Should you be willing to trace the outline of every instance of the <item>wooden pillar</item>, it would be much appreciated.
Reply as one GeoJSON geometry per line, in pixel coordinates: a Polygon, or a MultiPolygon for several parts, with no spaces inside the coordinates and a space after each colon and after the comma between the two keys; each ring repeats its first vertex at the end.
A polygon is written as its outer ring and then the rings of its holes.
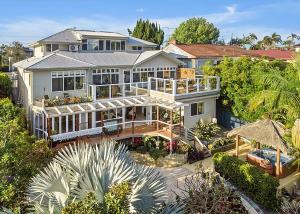
{"type": "Polygon", "coordinates": [[[235,153],[236,157],[238,157],[239,151],[239,149],[240,137],[238,134],[236,137],[236,155],[235,153]]]}
{"type": "Polygon", "coordinates": [[[278,145],[277,147],[276,162],[276,176],[279,177],[280,175],[280,149],[278,145]]]}
{"type": "Polygon", "coordinates": [[[173,108],[170,112],[170,154],[172,154],[173,150],[172,144],[173,138],[173,129],[172,131],[173,127],[173,108]]]}
{"type": "Polygon", "coordinates": [[[156,110],[157,108],[156,114],[157,112],[157,119],[156,117],[157,121],[157,131],[159,131],[159,107],[157,104],[156,108],[157,106],[156,110]]]}

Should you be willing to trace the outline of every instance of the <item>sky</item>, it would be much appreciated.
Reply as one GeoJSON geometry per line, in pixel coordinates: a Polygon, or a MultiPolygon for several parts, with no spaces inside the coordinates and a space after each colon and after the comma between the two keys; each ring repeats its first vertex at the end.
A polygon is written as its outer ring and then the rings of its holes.
{"type": "Polygon", "coordinates": [[[20,41],[26,45],[62,30],[73,27],[80,29],[98,30],[119,32],[127,35],[127,28],[133,28],[136,22],[140,18],[158,22],[165,32],[165,40],[167,40],[177,26],[183,21],[192,17],[204,17],[220,29],[220,39],[227,41],[232,37],[240,37],[254,32],[260,38],[266,35],[270,35],[274,32],[281,34],[284,38],[291,33],[296,33],[300,35],[299,15],[300,11],[300,0],[192,0],[81,0],[3,0],[1,4],[0,27],[0,43],[9,43],[13,41],[20,41]]]}

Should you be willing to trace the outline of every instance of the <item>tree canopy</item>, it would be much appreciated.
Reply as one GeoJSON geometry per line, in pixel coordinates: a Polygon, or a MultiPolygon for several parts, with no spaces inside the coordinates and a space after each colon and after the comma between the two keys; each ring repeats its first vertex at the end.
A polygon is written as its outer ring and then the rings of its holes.
{"type": "Polygon", "coordinates": [[[210,65],[206,65],[202,68],[206,74],[213,75],[217,75],[221,77],[221,102],[222,106],[230,110],[236,116],[247,121],[253,121],[265,115],[267,115],[273,119],[278,120],[286,124],[290,124],[294,123],[298,101],[299,91],[298,89],[298,96],[295,81],[298,75],[297,67],[293,64],[277,60],[270,62],[259,59],[254,60],[248,57],[243,57],[235,60],[226,57],[219,65],[215,66],[210,65]],[[292,109],[293,105],[296,107],[292,109]]]}
{"type": "Polygon", "coordinates": [[[25,128],[26,121],[23,109],[16,106],[7,98],[3,99],[0,99],[0,206],[4,206],[13,210],[16,211],[24,206],[25,196],[25,192],[29,183],[30,178],[35,175],[42,166],[46,163],[51,156],[51,151],[48,147],[47,143],[43,141],[35,141],[34,137],[30,136],[25,128]]]}
{"type": "Polygon", "coordinates": [[[157,23],[150,22],[149,20],[145,20],[139,19],[136,24],[132,32],[129,28],[128,30],[129,34],[134,37],[141,39],[157,44],[158,46],[162,45],[164,38],[164,32],[161,28],[157,23]]]}
{"type": "Polygon", "coordinates": [[[180,43],[189,44],[212,44],[217,42],[220,34],[219,29],[209,22],[204,18],[191,18],[186,21],[182,22],[175,30],[170,39],[174,39],[180,43]]]}

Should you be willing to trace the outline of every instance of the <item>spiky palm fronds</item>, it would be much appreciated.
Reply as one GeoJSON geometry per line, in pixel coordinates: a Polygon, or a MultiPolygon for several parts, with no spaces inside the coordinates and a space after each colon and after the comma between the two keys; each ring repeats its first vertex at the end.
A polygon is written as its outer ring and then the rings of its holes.
{"type": "Polygon", "coordinates": [[[275,72],[273,73],[261,74],[256,76],[255,78],[260,84],[264,86],[264,89],[256,93],[250,100],[248,104],[249,109],[253,111],[259,106],[263,106],[271,112],[276,111],[282,109],[286,111],[288,116],[291,117],[296,118],[300,116],[300,93],[299,95],[300,87],[300,82],[298,79],[292,80],[288,80],[275,72]]]}
{"type": "Polygon", "coordinates": [[[136,165],[130,157],[125,146],[121,145],[116,146],[115,141],[105,139],[97,145],[81,144],[70,145],[61,150],[59,153],[47,167],[32,179],[28,192],[28,198],[30,203],[35,206],[35,211],[43,213],[59,213],[63,207],[74,201],[83,199],[89,192],[93,192],[100,204],[104,201],[104,197],[112,185],[128,182],[131,184],[131,193],[129,196],[129,206],[131,212],[146,213],[151,213],[155,207],[160,206],[166,193],[166,187],[164,179],[157,170],[143,166],[136,165]]]}

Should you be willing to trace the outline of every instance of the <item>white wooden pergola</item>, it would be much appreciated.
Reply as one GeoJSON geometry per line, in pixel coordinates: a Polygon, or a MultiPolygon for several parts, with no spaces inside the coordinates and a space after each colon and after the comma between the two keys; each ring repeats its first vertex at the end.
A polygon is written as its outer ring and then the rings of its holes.
{"type": "MultiPolygon", "coordinates": [[[[42,137],[46,139],[50,139],[55,141],[64,140],[87,135],[99,134],[103,131],[101,127],[96,127],[96,113],[106,111],[113,109],[122,109],[122,116],[118,119],[122,120],[121,125],[125,126],[125,113],[124,109],[131,106],[136,111],[136,106],[142,106],[149,107],[151,114],[153,106],[156,106],[157,118],[159,117],[159,107],[166,109],[170,111],[170,118],[172,118],[173,110],[178,109],[186,105],[180,102],[167,100],[162,98],[157,98],[146,96],[141,96],[139,97],[131,97],[97,101],[98,102],[82,103],[72,104],[49,107],[41,107],[33,106],[33,125],[34,129],[37,133],[38,137],[42,137]],[[91,122],[92,126],[82,130],[78,127],[82,120],[82,116],[83,114],[87,121],[91,115],[91,122]],[[58,129],[57,133],[53,133],[56,118],[58,118],[58,129]],[[71,119],[72,123],[70,128],[69,119],[71,119]],[[64,118],[65,124],[63,124],[62,118],[64,118]],[[62,131],[62,127],[64,127],[65,131],[62,131]]],[[[153,122],[152,117],[143,122],[153,122]]],[[[131,121],[132,126],[134,130],[134,121],[131,121]]],[[[170,130],[173,124],[171,119],[170,130]]],[[[104,116],[100,116],[101,119],[104,116]]]]}

